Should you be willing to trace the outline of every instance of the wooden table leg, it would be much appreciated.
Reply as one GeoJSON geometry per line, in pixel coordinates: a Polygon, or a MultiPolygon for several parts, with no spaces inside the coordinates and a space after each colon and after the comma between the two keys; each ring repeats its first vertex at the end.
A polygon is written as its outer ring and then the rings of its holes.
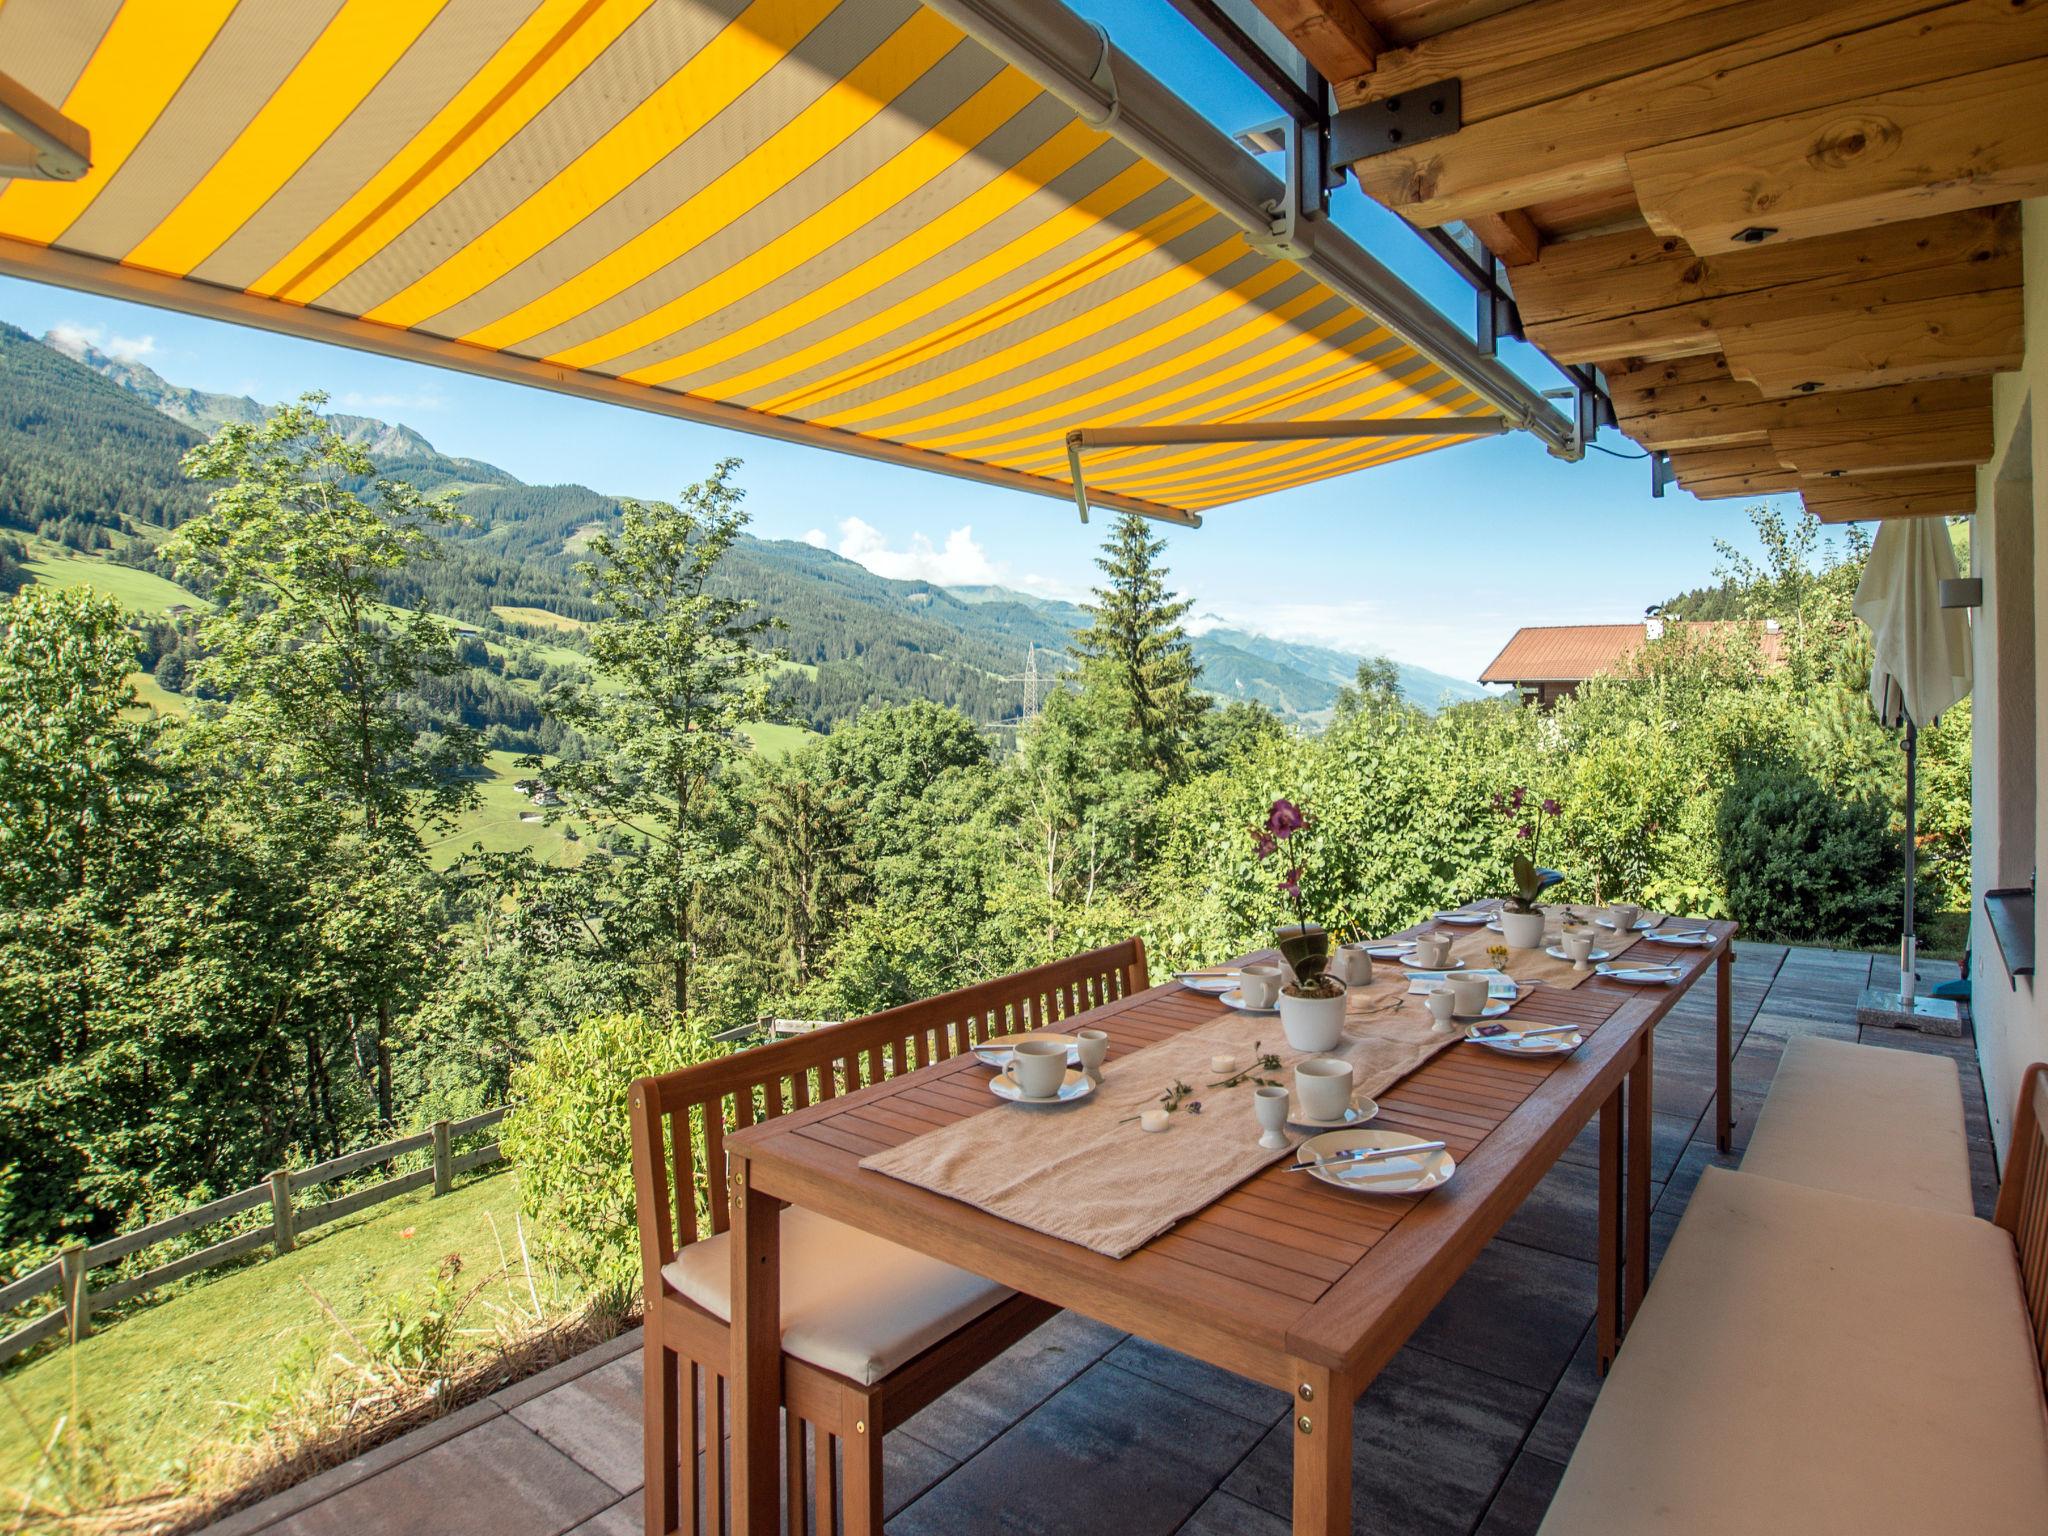
{"type": "Polygon", "coordinates": [[[1619,1306],[1622,1229],[1622,1089],[1619,1083],[1599,1111],[1599,1163],[1597,1281],[1597,1367],[1603,1377],[1615,1358],[1620,1332],[1619,1306]]]}
{"type": "Polygon", "coordinates": [[[1653,1030],[1642,1031],[1638,1053],[1627,1080],[1625,1256],[1623,1266],[1625,1303],[1622,1314],[1622,1331],[1634,1320],[1648,1284],[1649,1221],[1653,1136],[1652,1104],[1653,1030]]]}
{"type": "Polygon", "coordinates": [[[1731,1069],[1732,949],[1724,948],[1716,962],[1715,1026],[1716,1030],[1716,1146],[1723,1155],[1732,1152],[1733,1114],[1731,1096],[1731,1069]]]}
{"type": "Polygon", "coordinates": [[[1352,1528],[1352,1444],[1355,1395],[1348,1384],[1325,1369],[1296,1361],[1297,1384],[1293,1410],[1294,1465],[1293,1470],[1293,1536],[1347,1536],[1352,1528]]]}
{"type": "MultiPolygon", "coordinates": [[[[780,1404],[780,1201],[751,1190],[748,1160],[728,1154],[731,1230],[731,1358],[729,1376],[732,1409],[730,1506],[733,1536],[775,1536],[780,1527],[781,1476],[777,1458],[781,1449],[780,1404]]],[[[719,1453],[715,1441],[707,1450],[712,1457],[719,1453]]]]}

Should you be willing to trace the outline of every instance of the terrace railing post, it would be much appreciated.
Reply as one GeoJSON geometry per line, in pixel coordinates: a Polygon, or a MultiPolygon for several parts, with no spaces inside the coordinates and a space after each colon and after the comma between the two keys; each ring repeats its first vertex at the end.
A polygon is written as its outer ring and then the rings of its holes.
{"type": "Polygon", "coordinates": [[[273,1224],[273,1243],[277,1254],[289,1253],[295,1247],[291,1178],[289,1170],[279,1169],[268,1175],[271,1199],[273,1224]]]}
{"type": "Polygon", "coordinates": [[[445,1118],[434,1122],[432,1126],[433,1144],[433,1196],[438,1197],[448,1194],[452,1187],[451,1122],[445,1118]]]}
{"type": "Polygon", "coordinates": [[[67,1323],[67,1339],[74,1345],[90,1334],[90,1295],[86,1281],[88,1270],[86,1261],[87,1249],[86,1244],[80,1243],[63,1249],[59,1254],[60,1272],[59,1280],[60,1292],[67,1323]]]}

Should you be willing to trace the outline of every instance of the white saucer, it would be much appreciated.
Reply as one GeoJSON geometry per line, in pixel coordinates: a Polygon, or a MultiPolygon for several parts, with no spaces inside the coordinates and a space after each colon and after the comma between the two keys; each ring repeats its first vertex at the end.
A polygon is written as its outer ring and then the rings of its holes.
{"type": "Polygon", "coordinates": [[[1466,1039],[1502,1054],[1520,1056],[1543,1056],[1568,1054],[1583,1044],[1584,1036],[1579,1033],[1544,1036],[1528,1040],[1496,1039],[1482,1036],[1468,1030],[1466,1039]]]}
{"type": "MultiPolygon", "coordinates": [[[[1631,932],[1649,932],[1657,928],[1657,922],[1649,918],[1640,918],[1633,924],[1631,932]]],[[[1597,917],[1592,920],[1597,926],[1612,930],[1617,926],[1611,921],[1602,917],[1597,917]]]]}
{"type": "Polygon", "coordinates": [[[1245,1002],[1237,990],[1233,988],[1231,991],[1221,994],[1220,1000],[1227,1006],[1235,1010],[1257,1014],[1277,1013],[1277,1005],[1260,1008],[1255,1008],[1245,1002]]]}
{"type": "Polygon", "coordinates": [[[1191,990],[1209,995],[1219,995],[1236,990],[1237,983],[1236,978],[1231,976],[1209,977],[1180,976],[1175,978],[1182,985],[1191,990]]]}
{"type": "Polygon", "coordinates": [[[1478,926],[1488,924],[1492,915],[1484,912],[1473,912],[1441,911],[1433,915],[1436,921],[1455,926],[1478,926]]]}
{"type": "MultiPolygon", "coordinates": [[[[1394,1158],[1357,1165],[1351,1169],[1310,1169],[1311,1178],[1340,1189],[1361,1194],[1392,1195],[1416,1193],[1436,1188],[1449,1180],[1457,1166],[1447,1151],[1438,1150],[1415,1158],[1394,1158]]],[[[1305,1140],[1297,1148],[1297,1162],[1310,1163],[1343,1151],[1364,1147],[1377,1148],[1416,1145],[1426,1139],[1401,1132],[1366,1129],[1333,1130],[1305,1140]]]]}
{"type": "Polygon", "coordinates": [[[1367,953],[1374,959],[1398,960],[1414,950],[1414,941],[1400,941],[1391,943],[1367,946],[1367,953]]]}
{"type": "MultiPolygon", "coordinates": [[[[1477,1019],[1490,1019],[1505,1016],[1510,1010],[1515,999],[1490,999],[1477,1019]]],[[[1471,1018],[1463,1018],[1454,1016],[1453,1024],[1470,1025],[1476,1021],[1471,1018]]]]}
{"type": "Polygon", "coordinates": [[[1645,941],[1679,947],[1709,947],[1715,942],[1711,936],[1694,937],[1650,931],[1644,934],[1645,941]]]}
{"type": "Polygon", "coordinates": [[[1079,1064],[1078,1039],[1071,1035],[1049,1031],[1028,1031],[992,1037],[973,1046],[974,1053],[984,1065],[1001,1069],[1008,1065],[1015,1045],[1024,1040],[1041,1040],[1064,1043],[1067,1047],[1069,1065],[1079,1064]]]}
{"type": "Polygon", "coordinates": [[[990,1083],[991,1090],[998,1096],[1008,1101],[1022,1104],[1047,1105],[1069,1102],[1083,1098],[1094,1091],[1095,1083],[1084,1071],[1070,1067],[1056,1097],[1048,1098],[1031,1098],[1024,1096],[1007,1070],[999,1073],[990,1083]]]}
{"type": "MultiPolygon", "coordinates": [[[[1551,957],[1559,960],[1570,961],[1572,957],[1558,944],[1546,948],[1545,953],[1551,957]]],[[[1605,949],[1595,948],[1589,952],[1588,959],[1591,963],[1611,959],[1612,952],[1605,949]]]]}
{"type": "Polygon", "coordinates": [[[1603,978],[1633,985],[1673,985],[1682,979],[1682,973],[1675,971],[1660,971],[1618,970],[1605,966],[1597,967],[1595,974],[1603,978]]]}
{"type": "Polygon", "coordinates": [[[1318,1120],[1298,1112],[1298,1098],[1290,1093],[1288,1124],[1295,1127],[1316,1130],[1332,1130],[1361,1126],[1376,1117],[1378,1110],[1377,1102],[1368,1097],[1357,1096],[1342,1118],[1335,1120],[1318,1120]]]}
{"type": "Polygon", "coordinates": [[[1451,971],[1465,968],[1466,962],[1461,959],[1452,959],[1442,964],[1425,964],[1413,955],[1401,955],[1398,962],[1413,969],[1429,971],[1451,971]]]}

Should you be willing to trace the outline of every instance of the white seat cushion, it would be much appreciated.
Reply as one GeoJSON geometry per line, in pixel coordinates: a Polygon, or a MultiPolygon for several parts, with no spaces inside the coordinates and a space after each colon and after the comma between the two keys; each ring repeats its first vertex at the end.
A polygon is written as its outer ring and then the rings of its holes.
{"type": "Polygon", "coordinates": [[[1734,1536],[1923,1536],[1932,1532],[2036,1536],[2048,1530],[2048,1425],[2013,1245],[2004,1230],[1971,1218],[1805,1188],[1750,1174],[1707,1168],[1628,1334],[1541,1529],[1542,1536],[1734,1536]]]}
{"type": "Polygon", "coordinates": [[[1969,1215],[1974,1211],[1962,1100],[1956,1068],[1947,1057],[1801,1036],[1787,1045],[1741,1164],[1743,1171],[1821,1189],[1969,1215]]]}
{"type": "MultiPolygon", "coordinates": [[[[789,1206],[781,1214],[782,1345],[788,1355],[869,1386],[1013,1294],[996,1283],[799,1207],[789,1206]]],[[[730,1235],[719,1234],[686,1246],[661,1272],[674,1290],[724,1321],[730,1321],[730,1235]]]]}

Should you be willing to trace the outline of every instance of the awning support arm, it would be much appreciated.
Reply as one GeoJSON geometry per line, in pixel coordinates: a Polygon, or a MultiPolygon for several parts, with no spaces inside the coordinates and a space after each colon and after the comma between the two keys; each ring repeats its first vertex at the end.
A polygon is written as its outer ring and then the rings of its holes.
{"type": "Polygon", "coordinates": [[[6,74],[0,72],[0,178],[67,182],[79,180],[90,168],[90,133],[6,74]]]}
{"type": "Polygon", "coordinates": [[[1511,424],[1500,417],[1429,417],[1293,422],[1254,422],[1125,427],[1085,427],[1068,430],[1066,441],[1073,494],[1082,523],[1088,523],[1090,506],[1081,457],[1083,449],[1362,438],[1441,437],[1481,437],[1505,435],[1511,424]]]}

